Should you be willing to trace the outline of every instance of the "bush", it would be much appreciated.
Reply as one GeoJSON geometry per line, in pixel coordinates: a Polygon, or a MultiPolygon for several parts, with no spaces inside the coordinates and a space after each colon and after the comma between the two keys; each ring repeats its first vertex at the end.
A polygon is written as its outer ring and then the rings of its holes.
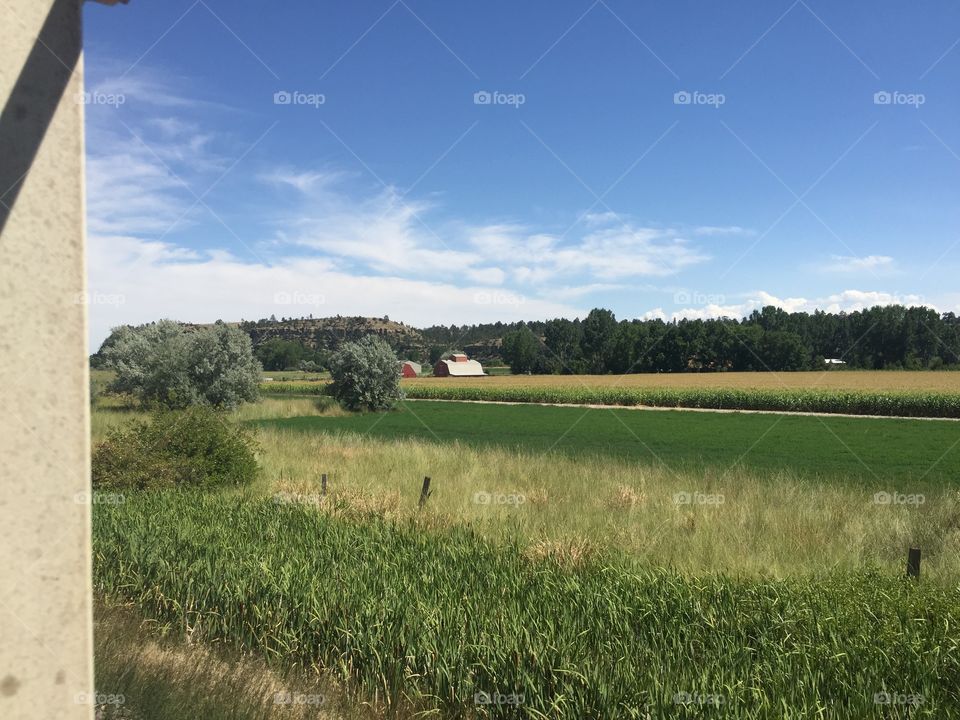
{"type": "Polygon", "coordinates": [[[352,410],[378,410],[389,409],[401,398],[399,361],[392,349],[383,339],[375,336],[367,336],[359,341],[345,343],[330,359],[330,370],[332,382],[328,391],[345,407],[352,410]]]}
{"type": "Polygon", "coordinates": [[[249,432],[228,422],[211,408],[196,407],[181,411],[157,412],[149,423],[139,423],[113,431],[94,450],[92,461],[93,487],[99,489],[140,489],[191,486],[213,487],[232,484],[237,485],[252,481],[257,474],[256,444],[249,432]]]}
{"type": "Polygon", "coordinates": [[[243,402],[256,400],[262,367],[253,355],[250,338],[242,330],[219,323],[209,327],[188,330],[176,322],[165,320],[136,328],[122,327],[114,331],[110,344],[101,350],[106,365],[117,373],[110,391],[132,395],[145,404],[170,408],[183,408],[193,405],[233,408],[243,402]]]}

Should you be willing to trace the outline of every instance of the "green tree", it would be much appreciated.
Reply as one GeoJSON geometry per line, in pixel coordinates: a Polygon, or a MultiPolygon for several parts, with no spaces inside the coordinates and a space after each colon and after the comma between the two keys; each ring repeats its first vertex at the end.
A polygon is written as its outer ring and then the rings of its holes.
{"type": "Polygon", "coordinates": [[[345,342],[330,358],[329,367],[333,381],[330,387],[331,394],[345,407],[352,410],[379,410],[390,409],[401,397],[399,360],[388,343],[379,337],[370,335],[356,342],[345,342]]]}
{"type": "Polygon", "coordinates": [[[609,310],[596,308],[590,311],[582,324],[582,332],[581,349],[587,365],[588,372],[600,374],[609,372],[614,348],[617,323],[614,314],[609,310]]]}
{"type": "Polygon", "coordinates": [[[504,336],[502,344],[502,355],[504,360],[510,367],[512,373],[518,374],[536,371],[538,364],[538,357],[541,353],[539,341],[529,328],[524,328],[511,332],[504,336]]]}
{"type": "Polygon", "coordinates": [[[255,351],[256,356],[262,364],[264,369],[268,371],[278,371],[296,369],[300,363],[306,360],[309,351],[299,342],[277,338],[272,338],[258,345],[255,351]]]}
{"type": "Polygon", "coordinates": [[[795,333],[783,331],[767,331],[761,336],[759,344],[759,355],[765,369],[776,371],[792,371],[805,369],[808,365],[807,351],[800,338],[795,333]]]}
{"type": "Polygon", "coordinates": [[[573,372],[579,351],[581,336],[581,330],[579,324],[563,318],[547,321],[544,328],[544,341],[546,346],[561,365],[561,372],[573,372]]]}
{"type": "Polygon", "coordinates": [[[213,326],[188,330],[178,323],[168,320],[135,328],[127,326],[115,330],[113,343],[102,351],[106,367],[115,371],[116,376],[109,388],[112,392],[130,394],[146,405],[174,408],[183,408],[193,405],[208,405],[220,408],[232,408],[242,403],[256,401],[262,370],[259,362],[254,358],[250,338],[242,331],[219,322],[213,326]]]}

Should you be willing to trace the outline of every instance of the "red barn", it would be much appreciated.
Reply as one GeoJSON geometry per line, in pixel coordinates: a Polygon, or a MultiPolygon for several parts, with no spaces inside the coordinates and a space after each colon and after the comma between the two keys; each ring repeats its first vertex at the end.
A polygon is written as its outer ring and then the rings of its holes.
{"type": "Polygon", "coordinates": [[[419,376],[422,372],[422,368],[420,364],[412,361],[403,361],[401,364],[401,376],[405,378],[414,378],[419,376]]]}

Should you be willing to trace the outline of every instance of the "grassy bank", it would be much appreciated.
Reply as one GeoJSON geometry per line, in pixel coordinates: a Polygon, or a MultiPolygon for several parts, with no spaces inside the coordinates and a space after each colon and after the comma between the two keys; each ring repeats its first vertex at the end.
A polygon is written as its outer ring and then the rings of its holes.
{"type": "Polygon", "coordinates": [[[228,495],[157,493],[130,497],[124,504],[95,507],[95,585],[103,595],[133,599],[147,614],[178,627],[197,641],[229,640],[237,649],[254,649],[278,664],[315,664],[392,703],[443,708],[445,716],[582,718],[591,717],[700,716],[704,699],[727,718],[889,717],[889,706],[875,704],[876,694],[889,692],[921,699],[911,717],[944,717],[960,711],[957,591],[878,573],[825,575],[814,582],[739,579],[725,576],[689,578],[670,571],[631,569],[604,556],[537,558],[517,546],[488,544],[469,528],[437,531],[428,520],[391,523],[372,517],[361,521],[333,517],[313,507],[228,495]],[[480,692],[505,701],[499,706],[475,704],[480,692]]]}
{"type": "Polygon", "coordinates": [[[144,618],[137,606],[96,602],[94,608],[94,629],[98,720],[182,720],[189,717],[211,720],[362,720],[379,716],[373,709],[347,701],[344,691],[338,684],[313,671],[292,666],[286,667],[270,666],[254,653],[241,651],[230,645],[197,643],[176,623],[160,623],[144,618]]]}

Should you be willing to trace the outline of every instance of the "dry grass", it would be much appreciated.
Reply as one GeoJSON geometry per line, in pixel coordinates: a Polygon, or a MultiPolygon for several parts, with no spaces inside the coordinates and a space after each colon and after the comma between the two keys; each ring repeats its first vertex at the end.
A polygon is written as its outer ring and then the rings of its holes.
{"type": "Polygon", "coordinates": [[[404,380],[402,384],[406,386],[442,384],[456,386],[601,388],[605,387],[646,388],[833,389],[872,391],[923,391],[960,392],[960,372],[946,371],[899,371],[831,370],[811,372],[747,372],[605,375],[511,375],[474,378],[421,378],[404,380]]]}
{"type": "MultiPolygon", "coordinates": [[[[321,395],[320,397],[264,397],[256,404],[246,404],[229,414],[233,419],[240,422],[257,419],[271,419],[308,416],[338,416],[347,414],[330,398],[321,395]]],[[[103,440],[110,430],[124,426],[136,420],[147,420],[151,413],[130,407],[129,403],[114,397],[107,396],[98,398],[91,414],[91,439],[94,444],[103,440]]]]}
{"type": "Polygon", "coordinates": [[[180,720],[187,717],[211,720],[275,720],[348,720],[378,717],[372,710],[348,703],[342,688],[332,681],[315,673],[289,669],[282,675],[255,655],[238,653],[228,648],[191,643],[187,637],[176,637],[170,628],[141,621],[139,614],[132,608],[97,602],[94,609],[97,694],[105,701],[98,709],[97,717],[110,720],[180,720]]]}
{"type": "Polygon", "coordinates": [[[386,441],[352,435],[336,437],[262,429],[259,434],[263,450],[264,475],[257,493],[295,492],[307,497],[318,496],[321,472],[328,475],[330,496],[322,507],[396,519],[418,516],[426,523],[442,525],[469,524],[494,540],[516,539],[540,555],[545,548],[574,547],[581,540],[660,566],[668,565],[696,574],[716,571],[779,576],[820,572],[834,566],[852,568],[875,564],[900,573],[910,544],[924,548],[924,576],[955,577],[960,570],[960,500],[955,490],[924,488],[925,502],[919,505],[880,505],[873,503],[873,492],[891,489],[819,484],[784,473],[763,475],[738,468],[698,475],[610,460],[525,454],[503,449],[482,449],[454,443],[443,445],[422,441],[386,441]],[[422,514],[416,507],[423,476],[432,477],[433,494],[422,514]],[[676,502],[681,493],[691,494],[691,503],[676,502]]]}

